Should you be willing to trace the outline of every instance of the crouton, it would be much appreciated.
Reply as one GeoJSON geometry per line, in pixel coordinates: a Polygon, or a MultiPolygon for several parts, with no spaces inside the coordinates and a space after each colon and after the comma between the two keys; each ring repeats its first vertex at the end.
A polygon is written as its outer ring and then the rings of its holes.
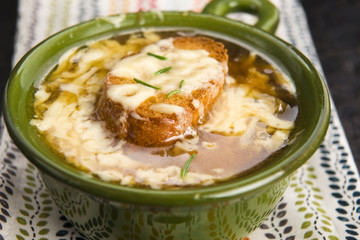
{"type": "Polygon", "coordinates": [[[105,81],[104,88],[96,109],[96,119],[104,122],[106,128],[118,138],[123,139],[135,144],[148,147],[154,147],[169,146],[185,136],[194,134],[198,125],[206,121],[206,116],[217,97],[221,93],[227,73],[227,66],[228,56],[223,44],[206,37],[180,37],[165,39],[145,47],[141,52],[124,58],[110,71],[105,81]]]}

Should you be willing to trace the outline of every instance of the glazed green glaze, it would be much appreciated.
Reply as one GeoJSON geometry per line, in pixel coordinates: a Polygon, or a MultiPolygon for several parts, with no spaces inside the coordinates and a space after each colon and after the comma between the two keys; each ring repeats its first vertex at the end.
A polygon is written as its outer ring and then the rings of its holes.
{"type": "Polygon", "coordinates": [[[176,240],[191,239],[205,239],[209,240],[224,239],[240,239],[246,236],[260,226],[264,219],[271,213],[286,189],[290,180],[291,176],[286,177],[273,184],[271,188],[250,194],[245,198],[226,201],[210,204],[204,204],[200,206],[180,206],[176,207],[137,205],[114,202],[101,198],[97,198],[82,192],[55,179],[47,174],[43,173],[42,178],[54,201],[61,211],[73,225],[89,239],[121,239],[125,240],[132,239],[172,239],[176,240]]]}
{"type": "Polygon", "coordinates": [[[284,192],[291,175],[316,151],[326,132],[329,122],[330,108],[328,91],[324,82],[309,61],[300,53],[290,45],[267,33],[251,26],[213,15],[184,12],[145,12],[99,18],[74,26],[54,35],[35,47],[17,64],[12,73],[5,92],[4,115],[9,132],[15,143],[24,154],[39,170],[56,203],[70,221],[90,239],[96,239],[96,233],[86,224],[96,218],[96,223],[104,229],[104,237],[109,235],[108,239],[145,239],[152,235],[154,239],[166,239],[168,235],[178,239],[199,239],[207,233],[209,239],[223,239],[227,236],[244,237],[257,227],[272,210],[284,192]],[[29,123],[33,115],[32,105],[35,86],[56,63],[65,52],[90,40],[102,39],[113,35],[139,31],[146,28],[157,29],[192,29],[212,36],[221,37],[235,41],[264,55],[288,75],[296,87],[299,109],[293,142],[271,162],[252,174],[220,184],[206,187],[177,190],[160,190],[133,188],[104,182],[69,165],[42,141],[37,132],[29,123]]]}
{"type": "Polygon", "coordinates": [[[253,14],[258,16],[258,21],[254,26],[258,28],[262,29],[271,33],[274,33],[278,25],[279,21],[279,12],[271,2],[262,0],[213,0],[203,9],[202,13],[213,14],[219,16],[226,17],[227,14],[235,12],[245,12],[253,14]]]}

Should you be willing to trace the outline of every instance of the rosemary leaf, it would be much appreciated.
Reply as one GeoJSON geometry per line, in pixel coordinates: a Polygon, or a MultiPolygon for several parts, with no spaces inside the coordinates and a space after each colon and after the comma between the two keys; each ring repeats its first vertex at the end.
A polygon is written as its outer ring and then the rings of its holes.
{"type": "Polygon", "coordinates": [[[180,84],[179,85],[180,90],[181,89],[184,83],[184,80],[181,80],[180,84]]]}
{"type": "Polygon", "coordinates": [[[171,66],[161,69],[154,73],[154,75],[156,75],[164,73],[172,69],[172,67],[171,66]]]}
{"type": "Polygon", "coordinates": [[[184,178],[186,176],[189,166],[194,158],[196,154],[197,153],[193,153],[187,161],[181,171],[181,177],[184,178]]]}
{"type": "Polygon", "coordinates": [[[147,83],[143,81],[136,78],[134,78],[132,79],[136,82],[152,88],[157,89],[162,89],[159,87],[157,87],[147,83]]]}
{"type": "Polygon", "coordinates": [[[168,93],[166,97],[166,99],[167,99],[173,95],[181,92],[181,90],[177,89],[175,90],[174,90],[168,93]]]}
{"type": "Polygon", "coordinates": [[[148,52],[147,55],[152,56],[161,60],[167,60],[167,58],[163,56],[157,55],[150,52],[148,52]]]}

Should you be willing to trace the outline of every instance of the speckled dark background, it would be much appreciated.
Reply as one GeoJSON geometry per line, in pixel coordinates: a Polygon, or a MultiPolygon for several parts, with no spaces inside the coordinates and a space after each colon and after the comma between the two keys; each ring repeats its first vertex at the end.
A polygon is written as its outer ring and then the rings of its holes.
{"type": "MultiPolygon", "coordinates": [[[[360,168],[360,0],[301,0],[307,15],[310,28],[321,63],[323,67],[328,84],[337,109],[359,170],[360,168]]],[[[12,0],[3,2],[0,11],[0,89],[1,93],[11,70],[11,63],[15,30],[16,26],[17,6],[17,1],[12,0]]]]}

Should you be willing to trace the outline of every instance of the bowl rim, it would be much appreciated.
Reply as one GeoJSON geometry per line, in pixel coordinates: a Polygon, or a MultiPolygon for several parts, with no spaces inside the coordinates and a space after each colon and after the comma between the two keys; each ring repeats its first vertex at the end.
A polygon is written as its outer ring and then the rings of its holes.
{"type": "MultiPolygon", "coordinates": [[[[76,188],[86,193],[113,201],[143,205],[190,206],[229,200],[245,196],[257,191],[265,191],[273,184],[290,175],[310,158],[322,142],[329,124],[330,114],[330,103],[328,90],[325,82],[307,58],[291,45],[280,39],[261,30],[245,24],[213,15],[184,12],[165,11],[160,13],[148,12],[121,14],[108,17],[96,18],[65,29],[49,37],[30,50],[19,62],[13,70],[5,89],[4,100],[4,117],[10,136],[18,147],[29,160],[40,169],[41,174],[47,174],[68,185],[76,188]],[[18,106],[11,101],[11,91],[15,88],[14,81],[18,81],[25,66],[34,53],[40,50],[47,44],[81,29],[104,24],[106,31],[116,34],[121,27],[117,21],[120,17],[123,21],[129,18],[130,23],[135,18],[140,18],[156,20],[180,17],[188,22],[190,18],[200,21],[205,21],[208,25],[210,20],[214,23],[251,33],[250,39],[262,37],[261,41],[266,41],[280,49],[286,49],[286,53],[292,56],[303,70],[308,72],[316,82],[318,91],[322,92],[322,96],[318,96],[323,103],[322,109],[318,114],[317,123],[307,141],[293,154],[280,161],[272,167],[261,169],[254,174],[250,174],[244,178],[226,181],[222,183],[209,186],[172,190],[161,190],[123,186],[103,181],[92,177],[88,174],[69,169],[54,161],[49,160],[30,143],[23,133],[15,110],[18,106]]],[[[79,46],[81,41],[78,41],[79,46]]]]}

